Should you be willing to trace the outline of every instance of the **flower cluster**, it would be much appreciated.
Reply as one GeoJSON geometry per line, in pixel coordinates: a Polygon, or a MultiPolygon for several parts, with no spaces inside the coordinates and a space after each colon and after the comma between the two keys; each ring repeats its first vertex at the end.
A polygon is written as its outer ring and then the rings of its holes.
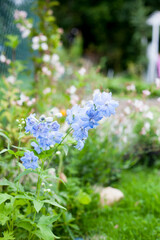
{"type": "Polygon", "coordinates": [[[35,114],[31,114],[26,120],[26,126],[25,128],[27,133],[30,132],[36,138],[37,144],[36,142],[32,142],[31,144],[34,148],[35,150],[38,154],[42,152],[40,151],[47,150],[48,150],[56,144],[61,142],[63,134],[60,132],[59,131],[60,126],[57,121],[53,121],[53,118],[51,117],[46,118],[43,116],[40,117],[40,120],[39,120],[35,118],[35,114]]]}
{"type": "Polygon", "coordinates": [[[73,105],[77,104],[78,100],[79,102],[79,96],[76,94],[77,88],[73,85],[65,91],[69,94],[70,94],[70,103],[73,105]]]}
{"type": "Polygon", "coordinates": [[[22,35],[22,38],[24,38],[28,37],[29,33],[30,34],[32,26],[32,24],[27,18],[26,20],[27,16],[27,12],[23,11],[15,10],[14,15],[14,17],[17,23],[16,26],[18,28],[22,35]]]}
{"type": "Polygon", "coordinates": [[[0,62],[5,63],[8,65],[12,62],[11,61],[10,59],[6,59],[8,58],[3,54],[1,54],[0,57],[0,62]]]}
{"type": "MultiPolygon", "coordinates": [[[[35,98],[31,98],[31,99],[23,93],[20,94],[20,99],[16,101],[12,101],[12,102],[13,105],[17,105],[22,106],[25,102],[26,105],[30,107],[31,106],[36,102],[36,99],[35,98]]],[[[8,80],[8,83],[10,79],[10,83],[12,83],[13,85],[14,82],[11,82],[12,78],[8,79],[9,77],[5,80],[8,80]]]]}
{"type": "Polygon", "coordinates": [[[83,67],[79,69],[78,73],[82,76],[84,76],[86,72],[86,69],[83,67]]]}
{"type": "Polygon", "coordinates": [[[38,157],[34,155],[35,154],[31,151],[26,151],[28,152],[25,152],[23,157],[21,159],[22,162],[24,167],[27,169],[29,168],[36,169],[38,166],[38,157]]]}
{"type": "Polygon", "coordinates": [[[46,36],[41,34],[41,35],[33,37],[32,40],[32,49],[35,50],[41,49],[45,51],[48,50],[47,37],[46,36]]]}
{"type": "Polygon", "coordinates": [[[67,119],[68,124],[70,124],[73,130],[73,136],[74,138],[77,142],[76,148],[80,150],[83,148],[86,138],[87,140],[88,134],[88,130],[94,128],[95,128],[99,125],[99,121],[104,117],[109,117],[113,114],[115,114],[115,109],[118,105],[118,102],[112,100],[112,95],[113,94],[104,92],[102,94],[99,90],[97,93],[96,91],[93,97],[93,101],[90,101],[86,103],[84,107],[79,107],[81,106],[75,105],[71,110],[67,110],[67,119]]]}
{"type": "MultiPolygon", "coordinates": [[[[49,67],[54,70],[55,70],[55,76],[56,78],[60,78],[65,72],[65,68],[64,67],[59,60],[59,56],[56,54],[51,55],[47,54],[46,53],[43,57],[43,61],[47,64],[47,62],[50,66],[49,67]]],[[[51,76],[51,70],[47,67],[49,66],[45,67],[47,66],[43,66],[42,69],[42,71],[45,75],[50,76],[51,76]]]]}

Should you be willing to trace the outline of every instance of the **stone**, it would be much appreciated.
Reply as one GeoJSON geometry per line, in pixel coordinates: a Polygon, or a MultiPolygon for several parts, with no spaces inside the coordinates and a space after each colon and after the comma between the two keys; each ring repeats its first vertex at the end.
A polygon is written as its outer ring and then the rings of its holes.
{"type": "Polygon", "coordinates": [[[108,205],[109,206],[113,205],[115,202],[119,202],[120,200],[124,198],[124,194],[118,189],[110,187],[105,187],[107,188],[96,188],[96,193],[97,191],[100,195],[100,202],[102,206],[108,205]]]}

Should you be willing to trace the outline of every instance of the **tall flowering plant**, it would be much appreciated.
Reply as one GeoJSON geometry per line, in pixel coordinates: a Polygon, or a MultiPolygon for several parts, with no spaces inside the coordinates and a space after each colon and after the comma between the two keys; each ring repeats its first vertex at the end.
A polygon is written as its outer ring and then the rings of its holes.
{"type": "Polygon", "coordinates": [[[38,119],[35,114],[31,114],[26,120],[25,132],[32,135],[31,139],[31,148],[22,148],[19,143],[18,151],[16,152],[10,149],[10,145],[7,149],[1,151],[1,153],[7,151],[18,159],[17,164],[19,169],[19,173],[13,183],[4,178],[0,182],[0,186],[7,186],[10,190],[10,194],[2,193],[0,195],[0,207],[2,210],[0,214],[6,214],[6,218],[0,221],[3,226],[3,234],[10,233],[11,236],[16,237],[23,232],[24,238],[16,238],[19,239],[31,239],[40,239],[49,240],[57,237],[53,234],[53,223],[58,220],[64,208],[61,204],[58,194],[59,178],[60,176],[53,173],[52,162],[53,157],[61,147],[65,152],[64,146],[70,143],[66,140],[69,134],[73,138],[72,142],[78,150],[82,149],[88,136],[89,130],[97,127],[102,119],[109,117],[113,114],[115,114],[115,109],[118,105],[118,102],[112,100],[112,95],[109,93],[97,91],[94,95],[92,101],[88,101],[83,107],[76,105],[71,109],[67,111],[67,115],[66,120],[68,124],[68,130],[64,133],[60,127],[59,123],[51,117],[42,116],[38,119]],[[24,186],[25,178],[31,176],[33,183],[33,188],[29,189],[24,186]],[[38,179],[32,176],[38,176],[38,179]],[[46,188],[44,189],[44,184],[46,188]]]}

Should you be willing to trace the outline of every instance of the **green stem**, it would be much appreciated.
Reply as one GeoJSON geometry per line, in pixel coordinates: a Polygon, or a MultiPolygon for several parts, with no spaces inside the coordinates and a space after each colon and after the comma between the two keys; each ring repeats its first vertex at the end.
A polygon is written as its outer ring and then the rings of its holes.
{"type": "MultiPolygon", "coordinates": [[[[42,180],[40,176],[38,176],[37,186],[36,191],[36,195],[37,201],[39,199],[41,186],[42,180]]],[[[34,209],[33,223],[35,221],[36,215],[36,210],[34,209]]],[[[33,235],[30,231],[29,235],[28,240],[31,240],[33,236],[33,235]]],[[[46,162],[42,160],[42,164],[41,168],[43,171],[44,167],[44,162],[46,162]]]]}
{"type": "MultiPolygon", "coordinates": [[[[18,147],[18,152],[21,146],[21,128],[20,126],[19,138],[18,147]]],[[[19,178],[18,183],[17,193],[18,191],[19,193],[20,180],[19,178]]],[[[18,164],[18,174],[20,174],[20,167],[18,164]]],[[[20,161],[20,157],[19,155],[18,162],[20,161]]]]}
{"type": "MultiPolygon", "coordinates": [[[[63,162],[63,156],[61,154],[59,158],[60,158],[58,169],[58,177],[60,177],[60,173],[62,172],[63,162]]],[[[58,181],[58,188],[59,190],[60,182],[60,181],[58,181]]]]}
{"type": "MultiPolygon", "coordinates": [[[[36,188],[37,201],[39,199],[40,191],[42,180],[40,176],[38,176],[37,189],[36,188]]],[[[42,160],[42,165],[41,168],[43,172],[44,166],[44,162],[46,162],[42,160]]]]}
{"type": "MultiPolygon", "coordinates": [[[[61,141],[57,146],[54,151],[54,155],[58,149],[58,148],[63,142],[66,138],[71,132],[72,130],[72,128],[69,128],[66,134],[62,139],[61,141]]],[[[52,159],[52,156],[48,162],[46,169],[48,168],[52,159]]]]}

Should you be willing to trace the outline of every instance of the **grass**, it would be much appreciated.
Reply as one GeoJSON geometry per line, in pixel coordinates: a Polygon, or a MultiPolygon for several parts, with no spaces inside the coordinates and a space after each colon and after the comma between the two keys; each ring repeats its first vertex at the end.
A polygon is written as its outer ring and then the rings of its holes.
{"type": "Polygon", "coordinates": [[[104,209],[100,209],[102,211],[94,210],[85,216],[83,220],[83,225],[86,231],[86,235],[91,237],[85,239],[98,240],[104,239],[107,240],[160,240],[160,172],[157,170],[146,169],[144,170],[140,169],[136,169],[129,172],[124,172],[122,175],[122,179],[117,183],[112,186],[118,188],[124,193],[125,197],[121,202],[116,204],[112,207],[107,207],[104,209]]]}

